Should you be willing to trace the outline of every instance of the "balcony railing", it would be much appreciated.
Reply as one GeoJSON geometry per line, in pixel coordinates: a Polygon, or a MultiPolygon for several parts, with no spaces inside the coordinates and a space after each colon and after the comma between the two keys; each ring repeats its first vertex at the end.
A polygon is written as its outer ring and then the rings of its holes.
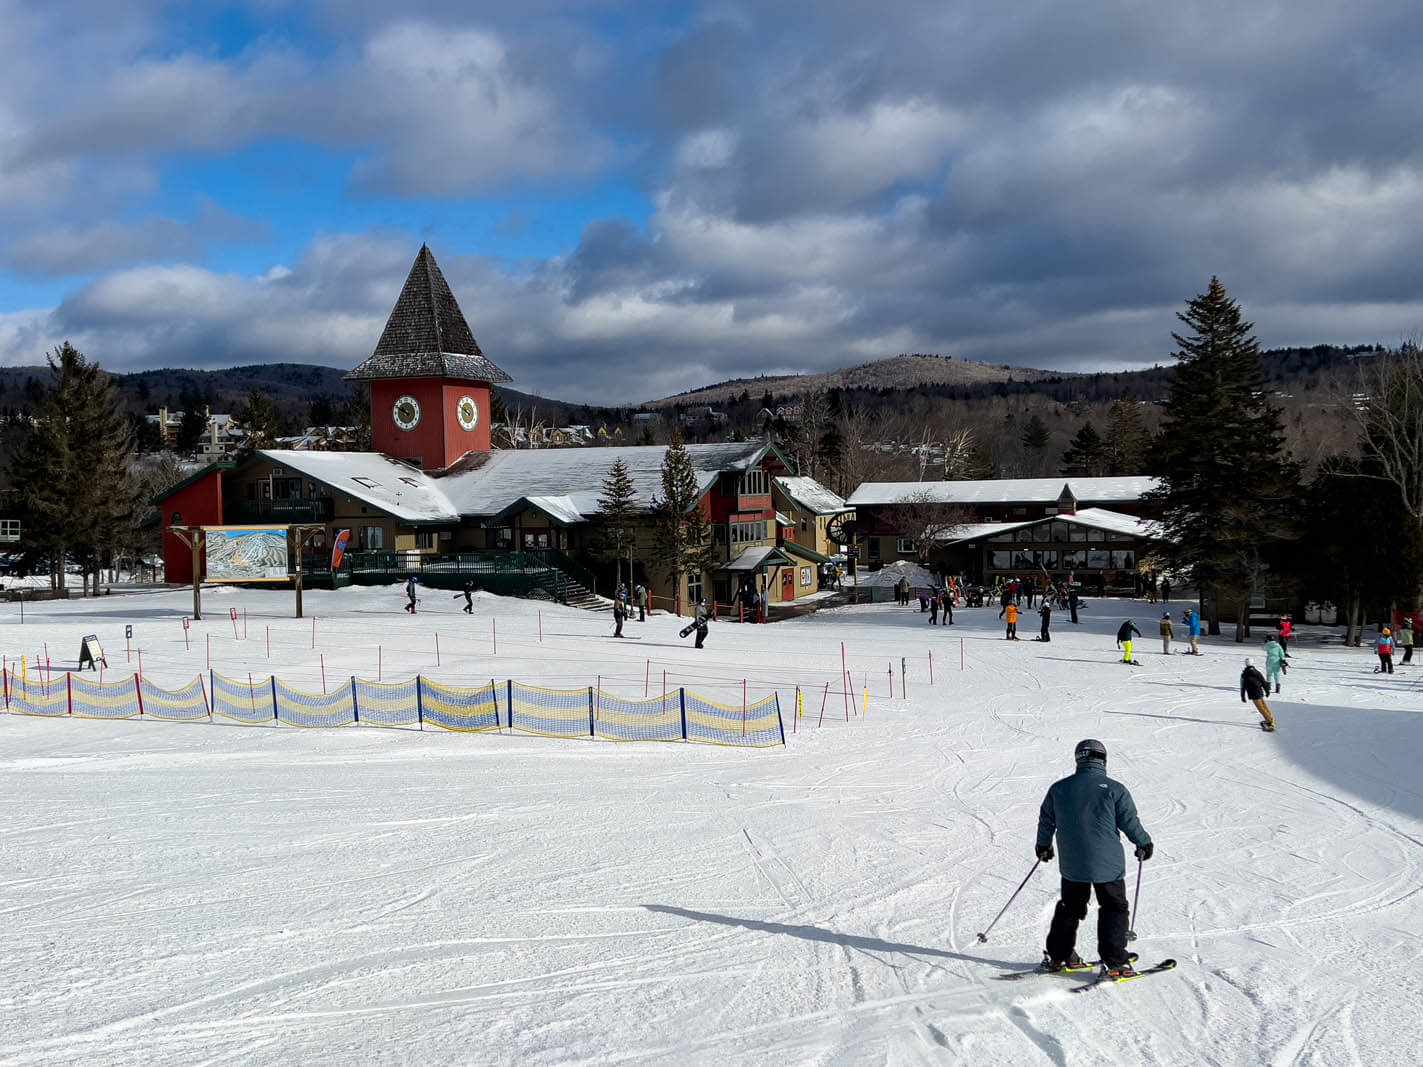
{"type": "Polygon", "coordinates": [[[239,502],[228,517],[237,523],[257,523],[270,522],[278,524],[329,522],[334,516],[334,501],[330,498],[310,498],[308,499],[245,501],[239,502]]]}

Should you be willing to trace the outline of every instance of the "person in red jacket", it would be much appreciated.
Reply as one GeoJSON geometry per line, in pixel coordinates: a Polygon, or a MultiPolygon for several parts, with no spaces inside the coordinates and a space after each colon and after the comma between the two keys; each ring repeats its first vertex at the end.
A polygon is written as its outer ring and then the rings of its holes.
{"type": "Polygon", "coordinates": [[[1288,647],[1289,641],[1292,635],[1292,622],[1290,616],[1287,614],[1281,616],[1278,632],[1279,632],[1279,640],[1283,651],[1288,659],[1288,647]]]}
{"type": "Polygon", "coordinates": [[[1384,627],[1375,645],[1376,651],[1379,657],[1380,663],[1377,673],[1393,674],[1392,656],[1394,647],[1391,631],[1388,627],[1384,627]]]}

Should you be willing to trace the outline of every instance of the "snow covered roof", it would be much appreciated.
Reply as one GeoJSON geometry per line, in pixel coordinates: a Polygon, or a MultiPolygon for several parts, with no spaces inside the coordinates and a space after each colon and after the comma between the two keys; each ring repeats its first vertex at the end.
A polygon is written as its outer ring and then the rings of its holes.
{"type": "Polygon", "coordinates": [[[427,474],[378,453],[362,452],[258,450],[256,454],[278,467],[298,472],[304,476],[321,482],[400,520],[413,523],[458,521],[459,513],[435,481],[427,474]]]}
{"type": "Polygon", "coordinates": [[[1048,504],[1057,502],[1066,486],[1077,501],[1133,501],[1158,486],[1158,479],[1148,476],[1125,477],[1072,477],[904,482],[865,482],[856,489],[847,502],[849,506],[897,504],[916,499],[955,504],[1038,502],[1048,504]]]}
{"type": "Polygon", "coordinates": [[[1023,521],[995,523],[977,523],[958,526],[944,532],[936,541],[943,544],[957,544],[996,535],[1026,527],[1057,521],[1080,525],[1115,533],[1160,540],[1163,536],[1161,525],[1158,521],[1101,508],[1087,508],[1072,514],[1061,514],[1023,521]]]}
{"type": "Polygon", "coordinates": [[[775,485],[799,506],[817,515],[836,514],[849,510],[843,498],[811,477],[793,476],[784,476],[775,479],[775,485]]]}
{"type": "MultiPolygon", "coordinates": [[[[586,519],[598,510],[597,498],[603,495],[603,484],[614,461],[622,459],[636,492],[635,505],[647,509],[653,496],[662,494],[662,465],[667,446],[621,446],[586,449],[516,449],[466,455],[435,482],[460,515],[487,516],[500,512],[522,497],[567,497],[586,519]]],[[[699,487],[704,493],[723,471],[744,471],[760,460],[768,446],[763,441],[720,444],[694,444],[685,446],[696,473],[699,487]]]]}

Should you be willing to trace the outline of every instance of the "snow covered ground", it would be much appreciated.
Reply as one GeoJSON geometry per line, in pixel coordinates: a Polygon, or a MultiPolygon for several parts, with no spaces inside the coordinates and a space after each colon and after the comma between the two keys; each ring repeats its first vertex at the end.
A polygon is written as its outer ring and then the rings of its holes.
{"type": "MultiPolygon", "coordinates": [[[[609,617],[481,595],[471,619],[451,595],[427,589],[420,616],[405,616],[394,588],[306,594],[307,620],[291,619],[291,592],[207,589],[186,649],[181,623],[192,594],[169,592],[58,602],[0,606],[4,655],[72,666],[83,633],[101,636],[112,680],[134,670],[175,689],[212,663],[229,676],[270,674],[318,691],[322,678],[425,675],[455,684],[512,678],[558,688],[594,684],[632,698],[680,684],[730,703],[780,690],[789,744],[764,750],[369,728],[331,730],[0,716],[1,1063],[596,1063],[1361,1064],[1417,1062],[1423,983],[1417,963],[1423,916],[1423,665],[1378,677],[1370,655],[1308,630],[1298,642],[1272,736],[1236,694],[1242,647],[1208,638],[1202,657],[1161,656],[1153,606],[1095,600],[1077,628],[1058,615],[1052,644],[1004,642],[996,607],[958,611],[956,627],[930,628],[916,606],[864,605],[768,626],[716,625],[700,654],[665,615],[627,629],[642,640],[611,641],[609,617]],[[1144,871],[1135,945],[1146,962],[1176,957],[1176,972],[1071,996],[1084,977],[994,978],[1037,961],[1055,896],[1057,869],[1040,870],[988,937],[976,940],[1032,866],[1036,810],[1049,783],[1071,771],[1074,742],[1102,738],[1158,849],[1144,871]],[[1115,662],[1112,633],[1129,614],[1145,632],[1135,669],[1115,662]],[[838,686],[841,641],[868,714],[848,713],[838,686]],[[235,639],[228,608],[246,613],[247,637],[235,639]],[[790,720],[797,683],[807,692],[804,719],[790,720]]],[[[1093,953],[1095,908],[1078,945],[1093,953]]]]}

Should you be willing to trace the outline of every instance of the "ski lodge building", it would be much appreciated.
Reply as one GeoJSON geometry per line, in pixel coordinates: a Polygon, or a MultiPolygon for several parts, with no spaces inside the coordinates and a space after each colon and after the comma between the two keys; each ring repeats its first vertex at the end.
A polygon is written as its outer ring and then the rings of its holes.
{"type": "Polygon", "coordinates": [[[856,536],[870,569],[904,558],[922,559],[944,572],[966,575],[971,582],[990,584],[998,577],[1048,574],[1056,582],[1070,576],[1088,588],[1127,590],[1163,535],[1153,512],[1139,499],[1158,485],[1154,477],[1060,477],[1056,478],[863,483],[846,502],[855,511],[856,536]],[[921,555],[922,541],[931,542],[921,555]]]}
{"type": "Polygon", "coordinates": [[[769,442],[686,445],[701,493],[697,506],[711,526],[718,565],[705,573],[682,575],[676,585],[658,559],[650,510],[654,496],[660,496],[664,446],[492,450],[489,395],[493,385],[513,380],[483,354],[429,248],[422,247],[372,355],[346,376],[370,385],[373,452],[250,450],[214,462],[156,498],[162,514],[166,575],[170,582],[191,582],[194,554],[171,528],[243,525],[257,527],[315,526],[302,567],[307,585],[393,582],[413,573],[429,584],[457,587],[468,581],[495,591],[551,595],[563,601],[613,592],[613,550],[668,608],[711,597],[724,606],[753,589],[765,604],[791,601],[819,588],[819,569],[836,550],[827,537],[827,522],[850,509],[843,499],[811,479],[797,476],[793,463],[769,442]],[[598,516],[609,469],[621,459],[635,488],[636,516],[616,549],[598,516]],[[342,530],[350,530],[347,559],[338,570],[331,569],[332,546],[342,530]]]}

